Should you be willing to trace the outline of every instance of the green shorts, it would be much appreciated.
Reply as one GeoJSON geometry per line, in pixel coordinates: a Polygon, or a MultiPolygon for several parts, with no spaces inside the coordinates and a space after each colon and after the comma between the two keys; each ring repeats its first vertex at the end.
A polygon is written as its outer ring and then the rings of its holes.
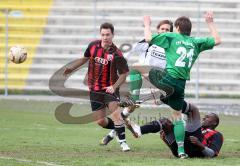
{"type": "Polygon", "coordinates": [[[184,101],[184,96],[185,86],[186,80],[173,78],[173,77],[168,74],[167,72],[159,70],[159,69],[154,68],[150,70],[149,75],[149,79],[152,84],[157,88],[163,90],[168,94],[167,91],[169,91],[171,89],[172,92],[165,98],[161,99],[162,102],[168,105],[172,108],[177,111],[181,111],[183,107],[184,101]]]}

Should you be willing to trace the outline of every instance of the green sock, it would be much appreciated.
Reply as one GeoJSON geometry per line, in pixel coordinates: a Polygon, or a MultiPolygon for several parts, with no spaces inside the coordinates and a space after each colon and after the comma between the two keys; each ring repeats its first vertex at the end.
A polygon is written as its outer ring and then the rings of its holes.
{"type": "Polygon", "coordinates": [[[173,123],[174,125],[174,133],[175,137],[178,147],[178,154],[182,154],[185,153],[184,146],[185,131],[184,122],[183,120],[177,120],[173,123]]]}
{"type": "Polygon", "coordinates": [[[142,77],[140,72],[136,70],[131,70],[129,76],[130,74],[130,87],[131,97],[135,100],[139,100],[140,90],[142,86],[142,77]]]}

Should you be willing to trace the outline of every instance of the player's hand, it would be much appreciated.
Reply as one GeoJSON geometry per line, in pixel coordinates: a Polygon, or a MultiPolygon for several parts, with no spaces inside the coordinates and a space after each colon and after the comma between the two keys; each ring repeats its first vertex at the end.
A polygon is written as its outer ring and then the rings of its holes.
{"type": "Polygon", "coordinates": [[[69,67],[66,67],[64,70],[63,75],[65,75],[65,76],[73,72],[73,69],[69,67]]]}
{"type": "Polygon", "coordinates": [[[107,93],[113,94],[115,91],[114,87],[113,86],[109,86],[109,87],[102,88],[105,89],[107,93]]]}
{"type": "Polygon", "coordinates": [[[205,16],[205,21],[208,23],[212,23],[213,21],[213,12],[212,11],[208,11],[206,12],[204,18],[205,16]]]}
{"type": "Polygon", "coordinates": [[[201,151],[202,150],[206,147],[199,141],[199,139],[198,138],[194,136],[190,136],[189,138],[191,143],[199,147],[201,151]]]}
{"type": "Polygon", "coordinates": [[[135,106],[135,102],[131,97],[127,96],[122,98],[121,99],[119,106],[122,107],[131,107],[135,106]]]}
{"type": "Polygon", "coordinates": [[[197,145],[201,144],[201,143],[198,138],[194,136],[190,136],[189,138],[191,143],[197,145]]]}
{"type": "Polygon", "coordinates": [[[150,16],[144,16],[143,19],[144,26],[150,26],[151,24],[151,20],[150,16]]]}
{"type": "Polygon", "coordinates": [[[163,130],[161,130],[160,133],[160,138],[163,140],[165,140],[165,134],[163,130]]]}

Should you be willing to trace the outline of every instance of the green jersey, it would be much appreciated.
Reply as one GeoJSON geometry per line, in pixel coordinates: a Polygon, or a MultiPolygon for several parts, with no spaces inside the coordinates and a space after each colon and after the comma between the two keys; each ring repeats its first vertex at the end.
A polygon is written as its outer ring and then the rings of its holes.
{"type": "Polygon", "coordinates": [[[200,52],[204,51],[205,50],[212,49],[215,44],[215,42],[214,38],[210,37],[204,38],[196,38],[176,33],[161,33],[163,34],[153,35],[150,44],[154,44],[161,47],[165,49],[165,51],[167,62],[166,71],[173,77],[179,79],[189,80],[190,78],[190,71],[192,67],[200,52]]]}

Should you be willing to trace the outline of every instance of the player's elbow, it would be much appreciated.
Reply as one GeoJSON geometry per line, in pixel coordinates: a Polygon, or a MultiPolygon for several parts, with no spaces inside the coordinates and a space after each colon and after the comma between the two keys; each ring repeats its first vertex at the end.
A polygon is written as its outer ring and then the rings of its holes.
{"type": "Polygon", "coordinates": [[[129,72],[125,72],[127,73],[122,74],[123,79],[126,80],[126,79],[129,74],[129,72]]]}
{"type": "Polygon", "coordinates": [[[215,156],[215,154],[214,150],[210,149],[212,148],[204,147],[203,151],[202,149],[202,153],[203,153],[205,157],[207,157],[211,158],[215,156]]]}
{"type": "Polygon", "coordinates": [[[124,80],[122,81],[126,81],[127,75],[128,77],[129,72],[124,72],[126,73],[123,73],[119,75],[119,79],[124,80]]]}

